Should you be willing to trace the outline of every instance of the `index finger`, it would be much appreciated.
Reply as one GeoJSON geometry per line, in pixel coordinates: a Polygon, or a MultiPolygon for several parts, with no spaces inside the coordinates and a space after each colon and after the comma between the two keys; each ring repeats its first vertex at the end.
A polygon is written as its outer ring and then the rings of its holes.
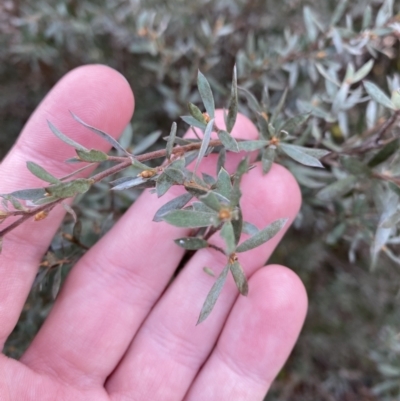
{"type": "MultiPolygon", "coordinates": [[[[26,167],[26,161],[32,161],[40,165],[57,177],[70,173],[77,168],[62,162],[66,159],[74,155],[74,150],[53,135],[47,125],[47,120],[51,121],[58,129],[86,147],[107,151],[110,147],[71,118],[69,111],[73,111],[85,121],[115,136],[120,134],[132,116],[134,101],[132,92],[126,80],[116,71],[106,66],[92,65],[75,69],[62,78],[42,102],[26,124],[18,140],[0,166],[0,193],[9,193],[15,190],[44,186],[43,182],[31,174],[26,167]]],[[[36,274],[38,265],[65,213],[62,207],[56,207],[47,219],[38,222],[28,221],[11,232],[6,236],[0,260],[0,322],[0,342],[2,346],[15,325],[36,274]]]]}

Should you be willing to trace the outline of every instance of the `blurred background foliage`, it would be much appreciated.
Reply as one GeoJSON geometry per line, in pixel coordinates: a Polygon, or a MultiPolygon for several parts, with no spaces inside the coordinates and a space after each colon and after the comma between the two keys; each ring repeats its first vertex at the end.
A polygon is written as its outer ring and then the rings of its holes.
{"type": "MultiPolygon", "coordinates": [[[[398,140],[400,133],[396,118],[398,114],[400,7],[392,1],[370,0],[339,1],[267,0],[145,0],[3,0],[0,5],[0,118],[3,124],[0,139],[0,157],[4,156],[33,110],[50,89],[65,73],[82,64],[103,62],[127,76],[137,99],[135,117],[123,136],[124,144],[137,144],[147,134],[159,129],[168,134],[172,122],[187,113],[187,102],[199,103],[196,82],[198,68],[206,75],[212,86],[217,107],[226,107],[229,96],[232,68],[237,63],[239,85],[249,90],[261,103],[242,100],[240,111],[259,123],[259,113],[278,103],[284,89],[289,88],[282,114],[286,118],[309,111],[308,123],[293,133],[287,140],[298,145],[328,149],[333,153],[323,160],[326,170],[304,167],[280,156],[278,160],[293,172],[301,185],[304,203],[295,224],[273,256],[273,262],[286,264],[298,273],[306,285],[310,306],[306,323],[295,350],[265,399],[270,401],[291,400],[400,400],[400,274],[397,223],[400,219],[398,182],[399,168],[398,140]],[[366,91],[362,83],[364,77],[389,94],[386,100],[373,88],[366,91]],[[340,182],[333,190],[321,192],[329,184],[340,182]],[[391,121],[391,125],[382,131],[384,121],[391,121]]],[[[109,195],[107,183],[103,183],[77,202],[75,208],[81,223],[75,227],[71,218],[66,219],[45,258],[20,320],[5,349],[8,355],[18,357],[27,346],[50,309],[63,277],[82,252],[104,234],[137,196],[136,191],[109,195]]],[[[187,128],[181,121],[178,125],[181,134],[187,128]]]]}

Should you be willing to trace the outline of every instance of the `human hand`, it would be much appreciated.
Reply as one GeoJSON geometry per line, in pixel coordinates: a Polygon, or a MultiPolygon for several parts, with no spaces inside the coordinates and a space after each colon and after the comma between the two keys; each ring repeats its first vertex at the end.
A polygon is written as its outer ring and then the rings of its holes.
{"type": "MultiPolygon", "coordinates": [[[[283,235],[284,230],[264,245],[241,255],[241,262],[249,279],[250,292],[247,297],[239,296],[233,280],[229,278],[211,315],[203,324],[195,325],[205,298],[215,279],[203,272],[203,266],[210,266],[218,272],[226,261],[210,248],[197,251],[171,285],[166,288],[184,253],[172,240],[187,234],[185,230],[152,221],[155,211],[173,197],[174,187],[162,199],[145,192],[109,232],[78,262],[69,275],[50,314],[32,344],[19,362],[0,355],[0,401],[39,401],[216,400],[261,400],[287,358],[297,338],[305,317],[307,305],[306,293],[300,280],[292,271],[282,266],[272,265],[261,269],[283,235]]],[[[134,105],[133,95],[125,79],[113,70],[103,66],[84,66],[73,71],[63,78],[43,101],[27,123],[18,141],[0,166],[0,193],[44,185],[26,169],[26,161],[30,160],[42,165],[57,177],[69,173],[71,167],[61,162],[74,154],[71,149],[50,133],[45,120],[50,120],[62,131],[89,148],[108,150],[106,145],[71,118],[68,110],[75,111],[84,121],[117,137],[130,120],[134,105]]],[[[13,231],[6,238],[0,260],[0,341],[3,346],[16,323],[35,277],[39,263],[66,211],[58,205],[44,221],[27,222],[13,231]]],[[[245,219],[262,227],[279,218],[288,217],[291,223],[297,214],[301,201],[299,189],[292,175],[282,167],[275,164],[267,176],[262,176],[260,169],[252,169],[242,180],[242,206],[245,219]]],[[[244,138],[255,139],[258,131],[245,116],[239,116],[232,134],[244,138]]],[[[202,171],[215,171],[215,159],[213,154],[202,161],[202,171]]],[[[239,160],[237,155],[228,155],[227,168],[232,170],[239,160]]],[[[223,125],[220,112],[217,117],[218,125],[223,125]]]]}

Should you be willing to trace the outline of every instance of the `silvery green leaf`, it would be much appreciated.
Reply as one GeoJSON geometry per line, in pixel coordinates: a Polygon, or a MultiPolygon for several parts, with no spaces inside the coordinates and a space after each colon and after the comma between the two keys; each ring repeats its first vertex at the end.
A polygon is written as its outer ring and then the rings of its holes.
{"type": "Polygon", "coordinates": [[[76,152],[80,160],[88,162],[99,162],[106,161],[108,158],[107,154],[101,151],[94,149],[92,149],[86,152],[80,150],[76,150],[76,152]]]}
{"type": "Polygon", "coordinates": [[[204,204],[205,203],[199,202],[193,202],[192,205],[191,204],[193,210],[208,213],[214,213],[215,211],[204,204]]]}
{"type": "Polygon", "coordinates": [[[193,237],[183,237],[185,238],[180,238],[173,241],[177,244],[177,245],[185,249],[190,250],[197,250],[208,247],[208,245],[207,241],[201,238],[193,237]]]}
{"type": "Polygon", "coordinates": [[[45,197],[46,196],[46,192],[44,188],[35,188],[33,189],[28,189],[18,190],[11,193],[12,196],[18,199],[25,200],[29,200],[34,201],[45,197]]]}
{"type": "Polygon", "coordinates": [[[66,211],[68,213],[71,215],[75,224],[77,221],[77,216],[75,212],[72,207],[65,202],[62,202],[63,207],[66,211]]]}
{"type": "Polygon", "coordinates": [[[221,273],[218,277],[207,296],[207,297],[202,307],[199,318],[197,322],[197,325],[204,321],[210,314],[215,305],[218,298],[221,292],[229,271],[230,269],[229,265],[224,267],[221,273]]]}
{"type": "Polygon", "coordinates": [[[254,112],[258,114],[262,113],[263,110],[262,109],[258,101],[253,94],[246,89],[241,87],[238,87],[239,91],[245,95],[249,108],[254,112]]]}
{"type": "Polygon", "coordinates": [[[265,147],[269,145],[269,141],[261,140],[250,140],[248,141],[242,141],[238,142],[239,151],[246,151],[248,152],[257,150],[265,147]]]}
{"type": "Polygon", "coordinates": [[[337,79],[336,77],[331,74],[327,71],[325,69],[320,63],[315,63],[315,66],[319,73],[327,80],[340,88],[341,84],[337,79]]]}
{"type": "Polygon", "coordinates": [[[304,22],[307,33],[307,35],[310,41],[313,42],[317,39],[318,33],[317,26],[316,26],[314,17],[310,7],[306,6],[303,9],[303,14],[304,22]]]}
{"type": "Polygon", "coordinates": [[[209,213],[193,211],[189,210],[175,210],[168,213],[162,217],[162,219],[172,225],[179,227],[195,228],[200,227],[205,227],[218,224],[218,218],[217,214],[213,213],[209,213]]]}
{"type": "Polygon", "coordinates": [[[232,187],[232,185],[230,175],[223,167],[219,171],[215,191],[219,193],[225,197],[229,199],[231,193],[232,187]]]}
{"type": "Polygon", "coordinates": [[[388,96],[377,86],[373,83],[369,81],[364,81],[364,86],[367,92],[371,97],[374,100],[385,107],[389,108],[394,110],[395,108],[392,102],[388,96]]]}
{"type": "Polygon", "coordinates": [[[44,198],[38,199],[33,201],[33,203],[36,207],[37,206],[48,204],[53,202],[60,199],[59,198],[58,196],[47,196],[44,198]]]}
{"type": "Polygon", "coordinates": [[[365,30],[370,27],[371,22],[372,18],[372,10],[370,5],[367,5],[364,10],[363,17],[362,26],[362,30],[365,30]]]}
{"type": "Polygon", "coordinates": [[[194,150],[194,151],[188,152],[184,155],[185,165],[186,168],[189,165],[197,158],[199,150],[194,150]]]}
{"type": "Polygon", "coordinates": [[[53,299],[55,299],[56,298],[59,291],[61,285],[62,273],[62,265],[59,265],[57,268],[55,273],[53,277],[52,291],[51,291],[53,299]]]}
{"type": "Polygon", "coordinates": [[[211,119],[214,119],[214,115],[215,109],[214,100],[210,85],[208,81],[204,75],[199,71],[198,70],[198,74],[197,83],[199,92],[206,110],[211,119]]]}
{"type": "Polygon", "coordinates": [[[316,158],[306,153],[301,149],[297,146],[284,143],[281,143],[279,146],[280,149],[290,157],[294,160],[304,165],[314,167],[318,167],[323,168],[323,166],[321,162],[316,158]]]}
{"type": "MultiPolygon", "coordinates": [[[[184,146],[185,145],[196,143],[197,142],[201,142],[197,139],[191,138],[185,138],[175,137],[175,142],[176,144],[184,146]]],[[[168,140],[169,138],[169,136],[163,138],[164,140],[168,140]]]]}
{"type": "Polygon", "coordinates": [[[259,232],[259,229],[253,224],[246,221],[244,221],[243,224],[242,232],[244,233],[252,236],[259,232]]]}
{"type": "Polygon", "coordinates": [[[199,196],[199,200],[207,206],[217,212],[221,209],[221,205],[216,194],[214,192],[210,191],[206,194],[201,196],[199,196]]]}
{"type": "Polygon", "coordinates": [[[365,78],[369,73],[372,69],[374,64],[374,60],[372,59],[371,59],[361,67],[353,76],[351,80],[352,85],[353,84],[358,82],[365,78]]]}
{"type": "Polygon", "coordinates": [[[241,295],[247,296],[248,294],[248,283],[244,272],[241,266],[238,262],[238,261],[233,262],[235,263],[228,265],[230,266],[230,270],[233,276],[236,285],[241,295]]]}
{"type": "Polygon", "coordinates": [[[30,172],[34,175],[42,180],[52,184],[55,184],[60,183],[60,180],[55,177],[51,174],[47,172],[44,168],[33,162],[29,161],[28,161],[26,165],[30,172]]]}
{"type": "Polygon", "coordinates": [[[368,166],[372,168],[380,164],[385,161],[391,156],[399,149],[400,143],[399,139],[395,139],[387,144],[368,162],[368,166]]]}
{"type": "Polygon", "coordinates": [[[387,219],[382,219],[382,222],[379,224],[384,228],[391,228],[395,226],[399,223],[400,219],[400,211],[396,211],[396,212],[386,218],[387,219]]]}
{"type": "Polygon", "coordinates": [[[89,179],[79,178],[68,182],[55,184],[45,188],[46,192],[51,195],[60,198],[66,198],[74,196],[78,194],[83,194],[89,190],[93,182],[89,179]]]}
{"type": "Polygon", "coordinates": [[[174,146],[177,129],[177,125],[176,122],[173,122],[169,136],[167,141],[166,150],[166,158],[169,159],[170,159],[172,152],[173,146],[174,146]]]}
{"type": "Polygon", "coordinates": [[[180,118],[185,122],[190,125],[201,129],[203,130],[206,128],[206,124],[201,122],[200,122],[193,117],[191,116],[181,116],[180,118]]]}
{"type": "Polygon", "coordinates": [[[353,175],[365,175],[370,176],[372,172],[371,171],[368,166],[367,166],[362,162],[358,160],[354,157],[345,156],[341,155],[340,158],[341,165],[343,166],[346,171],[353,175]]]}
{"type": "Polygon", "coordinates": [[[336,199],[346,194],[351,191],[354,187],[357,181],[356,176],[349,176],[341,179],[327,186],[321,190],[316,194],[317,198],[323,201],[328,201],[336,199]]]}
{"type": "Polygon", "coordinates": [[[183,171],[178,169],[169,167],[170,168],[168,168],[164,170],[164,173],[176,183],[179,184],[183,184],[185,180],[185,175],[183,171]]]}
{"type": "Polygon", "coordinates": [[[133,134],[133,128],[131,123],[128,123],[124,130],[123,131],[119,139],[119,143],[122,144],[120,145],[126,149],[130,147],[132,142],[133,134]]]}
{"type": "Polygon", "coordinates": [[[184,194],[179,196],[173,199],[165,204],[160,208],[158,210],[155,215],[153,219],[153,221],[158,222],[163,220],[163,216],[170,212],[171,211],[180,209],[184,207],[193,197],[191,194],[187,193],[184,194]]]}
{"type": "Polygon", "coordinates": [[[242,234],[243,224],[243,219],[242,212],[240,207],[239,207],[235,210],[237,210],[237,218],[231,220],[234,234],[234,241],[235,247],[236,247],[240,240],[241,234],[242,234]]]}
{"type": "Polygon", "coordinates": [[[337,24],[341,19],[343,17],[344,13],[345,12],[349,1],[347,0],[340,0],[336,6],[334,11],[332,15],[330,25],[333,26],[337,24]]]}
{"type": "Polygon", "coordinates": [[[164,195],[175,183],[175,181],[171,178],[164,172],[158,178],[156,182],[156,188],[157,196],[160,197],[164,195]]]}
{"type": "Polygon", "coordinates": [[[275,122],[279,114],[282,110],[285,103],[288,91],[288,88],[285,88],[277,105],[275,108],[273,113],[271,117],[270,123],[272,126],[275,122]]]}
{"type": "Polygon", "coordinates": [[[239,245],[236,251],[238,253],[247,251],[255,248],[263,244],[268,241],[272,238],[283,228],[286,223],[288,219],[287,218],[283,218],[277,220],[273,222],[265,228],[261,230],[251,237],[243,242],[239,245]]]}
{"type": "Polygon", "coordinates": [[[3,195],[3,198],[10,202],[14,208],[14,209],[18,210],[22,210],[26,209],[22,206],[22,204],[17,200],[18,199],[10,194],[8,195],[3,195]]]}
{"type": "Polygon", "coordinates": [[[391,101],[393,104],[395,108],[395,110],[399,110],[400,108],[400,88],[398,88],[392,91],[391,101]]]}
{"type": "Polygon", "coordinates": [[[272,146],[270,146],[265,149],[264,150],[262,156],[262,163],[263,173],[266,174],[269,172],[272,167],[276,154],[276,148],[272,146]]]}
{"type": "Polygon", "coordinates": [[[219,130],[217,134],[224,147],[228,150],[234,152],[239,152],[239,149],[238,144],[234,138],[227,132],[222,130],[219,130]]]}
{"type": "Polygon", "coordinates": [[[221,169],[222,168],[224,167],[226,158],[226,149],[223,147],[219,152],[217,162],[217,175],[221,169]]]}
{"type": "Polygon", "coordinates": [[[235,237],[233,227],[231,222],[229,221],[228,221],[224,223],[220,233],[221,238],[225,241],[226,247],[226,255],[230,255],[234,252],[236,244],[235,243],[235,237]]]}
{"type": "Polygon", "coordinates": [[[201,123],[204,124],[206,124],[207,123],[205,118],[203,114],[199,108],[195,105],[192,103],[188,103],[189,113],[190,111],[191,116],[201,123]]]}
{"type": "Polygon", "coordinates": [[[215,273],[209,268],[208,267],[204,267],[203,270],[205,273],[213,277],[215,277],[215,273]]]}
{"type": "Polygon", "coordinates": [[[148,135],[134,147],[133,155],[138,155],[142,153],[156,143],[157,141],[160,137],[162,133],[161,129],[153,132],[148,135]]]}
{"type": "Polygon", "coordinates": [[[201,146],[199,152],[198,156],[194,170],[194,174],[195,174],[200,164],[200,163],[204,156],[207,150],[208,146],[209,145],[214,124],[214,119],[211,119],[208,123],[205,131],[204,134],[201,146]]]}
{"type": "Polygon", "coordinates": [[[393,0],[384,0],[377,14],[375,24],[376,27],[383,27],[387,22],[393,15],[393,0]]]}
{"type": "Polygon", "coordinates": [[[47,121],[49,127],[54,134],[55,135],[61,140],[67,144],[78,150],[85,151],[90,151],[82,145],[81,145],[65,135],[60,131],[49,121],[47,121]]]}
{"type": "Polygon", "coordinates": [[[313,148],[298,146],[299,145],[285,144],[292,148],[296,149],[306,154],[316,158],[319,159],[325,156],[330,153],[332,153],[328,150],[324,149],[313,148]]]}
{"type": "Polygon", "coordinates": [[[135,187],[136,187],[144,183],[144,182],[148,180],[141,177],[123,177],[123,178],[116,180],[113,182],[115,186],[114,186],[110,189],[116,191],[129,189],[135,187]]]}
{"type": "Polygon", "coordinates": [[[231,133],[236,121],[238,109],[238,100],[237,81],[237,77],[236,66],[235,64],[233,71],[233,75],[231,91],[231,96],[229,105],[228,110],[228,115],[226,121],[226,128],[228,133],[231,133]]]}
{"type": "Polygon", "coordinates": [[[305,114],[301,114],[293,117],[287,120],[280,129],[280,130],[284,130],[290,132],[297,129],[300,126],[306,122],[310,115],[311,114],[307,113],[305,114]]]}
{"type": "Polygon", "coordinates": [[[216,182],[215,178],[212,176],[208,174],[204,173],[202,173],[203,181],[207,184],[211,186],[215,184],[216,182]]]}
{"type": "Polygon", "coordinates": [[[74,119],[85,127],[87,128],[98,135],[105,140],[115,148],[128,156],[131,156],[129,152],[121,146],[117,140],[110,135],[92,126],[91,126],[83,121],[76,115],[72,112],[70,112],[74,119]]]}

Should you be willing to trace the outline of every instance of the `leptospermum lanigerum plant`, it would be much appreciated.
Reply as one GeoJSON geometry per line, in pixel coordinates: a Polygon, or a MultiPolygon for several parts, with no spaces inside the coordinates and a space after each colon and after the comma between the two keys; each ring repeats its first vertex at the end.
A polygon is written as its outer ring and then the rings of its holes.
{"type": "MultiPolygon", "coordinates": [[[[287,143],[281,143],[281,139],[289,136],[290,131],[305,122],[309,115],[305,114],[291,118],[284,122],[277,119],[286,98],[286,90],[271,116],[264,112],[259,113],[261,125],[259,140],[248,140],[234,139],[231,135],[238,113],[238,88],[235,68],[233,74],[231,93],[228,109],[225,115],[226,130],[220,129],[215,122],[215,104],[210,84],[202,73],[198,72],[198,88],[205,111],[190,102],[188,106],[190,115],[182,117],[183,121],[196,128],[196,139],[183,139],[176,136],[177,124],[173,123],[170,133],[165,139],[166,143],[165,149],[138,155],[132,154],[110,135],[87,124],[71,111],[73,118],[111,144],[120,155],[109,155],[97,149],[87,149],[61,132],[49,121],[49,131],[76,150],[76,156],[66,163],[85,163],[83,167],[64,177],[56,177],[39,165],[28,160],[27,167],[31,173],[47,183],[45,187],[20,190],[1,195],[2,205],[0,216],[2,222],[13,216],[18,218],[0,232],[0,238],[31,217],[36,221],[47,218],[53,208],[61,203],[76,221],[76,215],[71,207],[64,203],[65,199],[87,192],[95,184],[126,169],[132,170],[132,174],[111,181],[111,191],[128,191],[133,188],[152,188],[155,196],[162,197],[173,185],[183,186],[186,192],[164,204],[155,214],[154,221],[159,222],[164,221],[174,226],[191,228],[193,234],[188,237],[174,239],[177,245],[189,251],[210,247],[226,255],[226,265],[215,281],[200,312],[198,323],[203,322],[212,311],[229,273],[231,273],[241,295],[247,295],[249,290],[247,280],[240,262],[240,254],[262,245],[278,233],[286,223],[286,219],[276,220],[266,227],[257,227],[254,223],[243,220],[240,202],[241,196],[240,184],[242,176],[252,168],[248,157],[244,157],[233,174],[229,174],[224,167],[226,152],[260,152],[263,172],[267,174],[271,167],[277,152],[283,152],[291,158],[309,166],[323,167],[318,159],[328,154],[327,150],[311,149],[287,143]],[[219,153],[215,176],[197,173],[201,162],[209,153],[219,153]],[[89,178],[74,178],[80,171],[99,163],[99,171],[89,178]],[[210,239],[217,231],[223,239],[224,247],[214,245],[210,239]],[[144,163],[153,159],[164,159],[162,163],[154,168],[144,163]],[[240,243],[241,233],[249,234],[248,238],[240,243]],[[196,162],[193,171],[186,168],[191,162],[196,162]],[[217,133],[219,139],[210,139],[213,132],[217,133]],[[105,162],[113,166],[100,169],[105,162]]],[[[212,274],[212,266],[204,266],[205,274],[212,274]]],[[[243,90],[250,102],[255,102],[251,94],[243,90]]],[[[158,134],[150,140],[158,139],[158,134]]]]}

